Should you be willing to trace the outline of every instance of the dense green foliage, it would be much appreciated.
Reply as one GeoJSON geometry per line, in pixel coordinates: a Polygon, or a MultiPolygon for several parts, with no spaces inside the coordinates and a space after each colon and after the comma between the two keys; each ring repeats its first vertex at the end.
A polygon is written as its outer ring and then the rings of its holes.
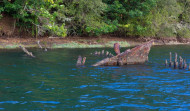
{"type": "Polygon", "coordinates": [[[128,36],[160,37],[190,37],[190,0],[23,0],[3,0],[3,2],[0,2],[0,19],[4,13],[13,16],[17,21],[17,26],[21,27],[27,30],[32,29],[31,33],[34,35],[40,35],[47,34],[51,35],[64,37],[68,35],[86,35],[91,36],[95,35],[98,36],[104,34],[114,34],[128,36]]]}

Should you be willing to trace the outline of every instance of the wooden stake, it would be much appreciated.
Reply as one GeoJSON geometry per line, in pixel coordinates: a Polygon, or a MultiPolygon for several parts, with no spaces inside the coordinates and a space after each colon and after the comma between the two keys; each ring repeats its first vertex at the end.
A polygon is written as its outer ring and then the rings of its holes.
{"type": "Polygon", "coordinates": [[[170,63],[172,60],[172,53],[170,51],[170,63]]]}
{"type": "Polygon", "coordinates": [[[180,55],[179,57],[179,69],[182,69],[183,67],[183,59],[180,55]]]}
{"type": "Polygon", "coordinates": [[[172,67],[173,66],[172,57],[172,53],[170,51],[170,56],[169,67],[172,67]]]}
{"type": "Polygon", "coordinates": [[[183,69],[186,69],[187,67],[186,59],[184,59],[183,69]]]}
{"type": "Polygon", "coordinates": [[[174,62],[171,61],[169,65],[169,67],[173,67],[174,66],[174,62]]]}
{"type": "Polygon", "coordinates": [[[165,61],[165,65],[167,68],[168,61],[167,63],[167,58],[165,61]]]}
{"type": "Polygon", "coordinates": [[[86,57],[83,57],[83,60],[82,65],[84,65],[86,60],[86,57]]]}
{"type": "Polygon", "coordinates": [[[178,67],[178,62],[174,62],[174,69],[177,69],[178,67]]]}
{"type": "Polygon", "coordinates": [[[176,52],[175,54],[175,60],[174,65],[174,69],[177,69],[178,67],[177,54],[176,52]]]}
{"type": "Polygon", "coordinates": [[[102,53],[99,51],[98,54],[99,55],[102,53]]]}
{"type": "Polygon", "coordinates": [[[177,62],[177,53],[175,53],[175,62],[177,62]]]}
{"type": "Polygon", "coordinates": [[[97,55],[98,53],[99,52],[95,51],[94,55],[97,55]]]}
{"type": "Polygon", "coordinates": [[[110,55],[109,54],[108,50],[107,52],[106,50],[106,56],[110,55]]]}
{"type": "Polygon", "coordinates": [[[104,50],[102,50],[102,55],[104,55],[104,50]]]}
{"type": "Polygon", "coordinates": [[[82,58],[79,54],[78,59],[76,65],[79,66],[83,63],[81,63],[82,59],[82,58]]]}

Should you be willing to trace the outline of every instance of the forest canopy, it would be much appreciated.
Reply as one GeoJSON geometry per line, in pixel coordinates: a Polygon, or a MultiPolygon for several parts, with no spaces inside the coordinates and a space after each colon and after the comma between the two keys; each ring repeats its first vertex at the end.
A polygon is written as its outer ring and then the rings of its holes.
{"type": "Polygon", "coordinates": [[[45,34],[62,37],[69,36],[99,36],[105,34],[114,34],[118,36],[129,36],[134,37],[138,36],[145,37],[190,37],[190,0],[0,0],[0,20],[4,15],[8,15],[12,17],[16,20],[16,26],[26,30],[33,35],[39,36],[43,36],[45,34]]]}

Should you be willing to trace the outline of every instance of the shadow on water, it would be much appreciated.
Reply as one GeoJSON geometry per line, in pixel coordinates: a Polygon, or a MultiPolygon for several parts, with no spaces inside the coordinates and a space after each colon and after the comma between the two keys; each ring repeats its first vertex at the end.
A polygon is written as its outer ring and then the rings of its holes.
{"type": "MultiPolygon", "coordinates": [[[[1,50],[0,53],[0,104],[0,110],[68,110],[144,110],[190,110],[190,71],[186,70],[176,70],[164,66],[163,64],[166,58],[169,58],[169,52],[176,52],[180,55],[186,58],[189,63],[190,61],[190,50],[189,46],[156,46],[151,49],[149,58],[149,62],[143,65],[133,65],[118,67],[117,66],[111,67],[91,67],[92,64],[103,58],[101,57],[96,57],[89,54],[95,51],[100,51],[103,49],[62,49],[50,50],[47,52],[43,52],[38,49],[31,49],[34,54],[37,58],[32,59],[32,58],[25,56],[23,52],[19,50],[1,50]],[[83,67],[75,67],[78,55],[85,56],[87,57],[87,64],[83,67]]],[[[113,49],[105,49],[113,53],[113,49]]]]}

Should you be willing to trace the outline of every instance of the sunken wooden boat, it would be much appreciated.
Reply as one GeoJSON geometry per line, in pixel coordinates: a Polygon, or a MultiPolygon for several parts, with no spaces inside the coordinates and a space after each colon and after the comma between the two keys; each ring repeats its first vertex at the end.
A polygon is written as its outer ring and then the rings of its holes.
{"type": "Polygon", "coordinates": [[[154,40],[152,40],[150,41],[145,43],[141,45],[135,47],[131,49],[127,49],[125,52],[121,53],[120,54],[119,46],[118,44],[114,44],[114,51],[115,51],[117,55],[110,58],[106,58],[92,65],[93,66],[119,66],[133,64],[142,64],[148,61],[148,57],[152,44],[153,46],[154,40]]]}

